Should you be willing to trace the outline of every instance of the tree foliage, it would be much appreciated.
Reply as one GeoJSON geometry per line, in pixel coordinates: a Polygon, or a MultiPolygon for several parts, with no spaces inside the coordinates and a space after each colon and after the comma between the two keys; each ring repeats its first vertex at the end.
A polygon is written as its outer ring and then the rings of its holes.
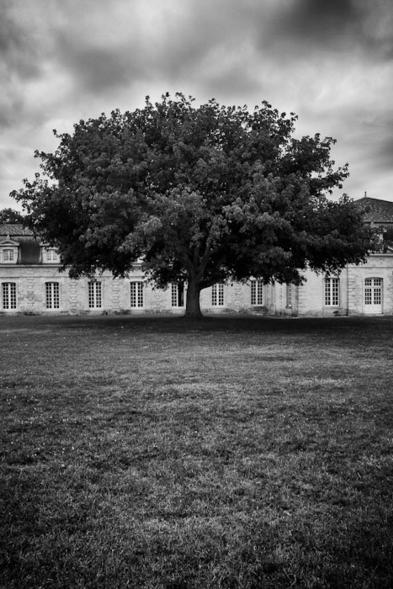
{"type": "Polygon", "coordinates": [[[222,106],[214,99],[197,107],[193,99],[177,93],[173,100],[168,94],[154,104],[147,98],[144,108],[122,114],[118,111],[76,124],[72,134],[58,134],[59,145],[54,153],[35,152],[41,163],[41,170],[32,182],[25,180],[23,189],[11,193],[26,211],[29,224],[49,243],[58,247],[64,265],[74,277],[109,268],[115,275],[125,275],[137,259],[143,257],[146,273],[160,287],[180,280],[188,283],[187,314],[199,315],[199,291],[217,282],[246,279],[253,275],[267,282],[275,281],[299,283],[306,267],[319,271],[337,271],[349,262],[362,262],[367,251],[368,237],[360,212],[347,196],[335,203],[326,196],[348,176],[347,166],[337,167],[331,159],[332,138],[318,135],[294,137],[296,115],[281,113],[265,101],[251,112],[246,107],[222,106]]]}
{"type": "Polygon", "coordinates": [[[25,219],[22,213],[11,208],[5,208],[1,210],[0,211],[0,224],[4,224],[3,223],[7,224],[24,223],[24,219],[25,219]]]}

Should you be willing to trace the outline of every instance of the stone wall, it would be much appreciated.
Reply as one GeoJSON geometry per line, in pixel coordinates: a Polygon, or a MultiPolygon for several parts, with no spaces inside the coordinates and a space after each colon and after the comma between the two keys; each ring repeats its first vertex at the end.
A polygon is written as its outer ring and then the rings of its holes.
{"type": "Polygon", "coordinates": [[[383,278],[383,283],[381,313],[388,315],[393,315],[393,254],[377,254],[369,257],[366,263],[362,265],[348,267],[348,313],[352,315],[368,313],[364,300],[365,278],[383,278]]]}
{"type": "MultiPolygon", "coordinates": [[[[141,270],[137,269],[129,274],[128,278],[114,278],[108,271],[96,277],[101,284],[101,308],[89,308],[88,278],[70,279],[67,273],[60,273],[57,266],[32,265],[28,266],[14,265],[2,265],[0,269],[0,283],[11,282],[16,284],[17,309],[4,309],[0,300],[0,312],[15,313],[71,313],[75,314],[86,313],[119,312],[127,312],[135,314],[152,313],[167,313],[180,314],[184,313],[184,307],[172,307],[171,292],[171,286],[164,289],[155,288],[151,283],[144,283],[143,296],[143,307],[131,307],[130,296],[130,281],[144,282],[144,276],[141,270]],[[46,293],[45,286],[46,282],[58,282],[60,307],[53,309],[46,309],[46,293]]],[[[250,310],[250,284],[235,283],[224,285],[224,305],[212,306],[212,292],[210,287],[201,292],[201,307],[203,311],[208,313],[235,312],[245,312],[250,310]]],[[[263,306],[263,312],[268,311],[263,306]]]]}
{"type": "Polygon", "coordinates": [[[324,286],[324,275],[314,273],[310,271],[306,272],[306,282],[298,288],[298,314],[306,316],[330,316],[351,315],[376,314],[380,313],[389,315],[393,314],[393,254],[375,254],[369,256],[365,264],[349,265],[339,274],[339,306],[325,305],[324,286]],[[369,309],[365,303],[365,278],[382,278],[382,302],[381,309],[369,309]]]}
{"type": "MultiPolygon", "coordinates": [[[[228,312],[267,315],[331,316],[365,314],[371,313],[365,302],[365,278],[382,278],[382,303],[380,309],[373,308],[371,311],[386,314],[393,314],[393,254],[376,254],[370,256],[364,265],[350,265],[341,272],[339,283],[339,305],[325,305],[324,286],[324,275],[307,271],[305,283],[298,287],[277,284],[263,286],[263,304],[251,306],[251,289],[249,283],[238,283],[226,284],[224,288],[224,305],[212,306],[212,288],[207,288],[201,292],[201,307],[204,314],[228,312]]],[[[143,281],[144,277],[141,269],[137,268],[124,279],[115,279],[107,272],[96,278],[101,282],[102,307],[94,309],[89,309],[88,278],[71,280],[66,273],[59,273],[57,265],[1,265],[0,270],[0,283],[11,282],[16,283],[17,309],[3,310],[3,301],[0,299],[0,312],[41,313],[76,313],[128,312],[133,314],[154,313],[167,313],[180,314],[184,313],[184,307],[172,307],[171,288],[158,289],[149,283],[144,283],[144,308],[131,307],[130,296],[130,281],[143,281]],[[60,307],[56,309],[46,309],[45,282],[59,282],[60,307]]]]}

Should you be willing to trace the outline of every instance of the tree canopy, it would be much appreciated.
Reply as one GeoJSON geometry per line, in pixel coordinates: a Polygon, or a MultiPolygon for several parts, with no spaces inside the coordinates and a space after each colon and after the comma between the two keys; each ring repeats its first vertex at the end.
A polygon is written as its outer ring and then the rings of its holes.
{"type": "Polygon", "coordinates": [[[0,224],[6,223],[4,224],[24,223],[24,217],[22,213],[11,208],[5,208],[0,210],[0,224]]]}
{"type": "Polygon", "coordinates": [[[25,180],[23,188],[11,194],[26,211],[28,225],[59,250],[63,266],[75,277],[107,269],[117,276],[125,276],[137,259],[142,258],[146,275],[160,287],[176,281],[187,283],[186,315],[199,316],[199,291],[218,282],[258,277],[267,283],[272,281],[300,283],[305,268],[328,272],[338,271],[349,262],[357,263],[364,260],[369,243],[361,212],[345,194],[338,202],[327,197],[348,175],[347,165],[336,167],[330,156],[334,139],[318,135],[294,137],[296,115],[280,112],[265,101],[251,111],[246,107],[222,106],[215,99],[196,107],[194,99],[179,93],[173,99],[167,94],[154,105],[147,96],[144,108],[122,113],[118,110],[75,124],[73,133],[56,134],[60,143],[53,153],[35,152],[42,164],[33,181],[25,180]]]}

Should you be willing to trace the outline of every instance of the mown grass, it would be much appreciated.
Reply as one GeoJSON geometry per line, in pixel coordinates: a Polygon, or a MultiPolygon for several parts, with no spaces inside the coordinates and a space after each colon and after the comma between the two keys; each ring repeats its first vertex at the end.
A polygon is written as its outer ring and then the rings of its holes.
{"type": "Polygon", "coordinates": [[[182,319],[155,319],[123,317],[4,317],[0,317],[1,376],[1,459],[0,586],[4,588],[170,588],[391,587],[393,583],[393,383],[392,352],[393,319],[270,320],[221,317],[189,325],[182,319]]]}

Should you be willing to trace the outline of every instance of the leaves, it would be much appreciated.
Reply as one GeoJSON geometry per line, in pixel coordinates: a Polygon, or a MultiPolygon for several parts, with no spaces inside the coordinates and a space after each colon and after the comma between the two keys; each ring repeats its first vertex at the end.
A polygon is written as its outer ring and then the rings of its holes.
{"type": "Polygon", "coordinates": [[[293,138],[296,115],[280,113],[265,101],[250,112],[247,107],[223,106],[214,99],[197,107],[193,98],[177,93],[173,99],[167,93],[154,105],[147,96],[144,108],[121,114],[120,110],[75,124],[73,133],[57,135],[60,143],[54,153],[37,152],[42,172],[13,195],[26,211],[29,224],[60,251],[63,264],[76,276],[107,268],[117,275],[125,275],[138,257],[143,256],[146,273],[159,285],[182,280],[195,283],[195,290],[229,279],[242,280],[256,275],[266,281],[300,281],[302,272],[308,266],[316,270],[337,270],[349,262],[356,263],[363,260],[369,246],[369,237],[357,207],[346,196],[334,204],[325,197],[334,188],[339,186],[348,174],[347,166],[336,167],[329,154],[335,139],[318,135],[293,138]]]}
{"type": "Polygon", "coordinates": [[[12,224],[15,223],[23,223],[24,221],[24,216],[20,212],[15,210],[11,208],[5,208],[1,210],[0,211],[0,223],[12,224]]]}

